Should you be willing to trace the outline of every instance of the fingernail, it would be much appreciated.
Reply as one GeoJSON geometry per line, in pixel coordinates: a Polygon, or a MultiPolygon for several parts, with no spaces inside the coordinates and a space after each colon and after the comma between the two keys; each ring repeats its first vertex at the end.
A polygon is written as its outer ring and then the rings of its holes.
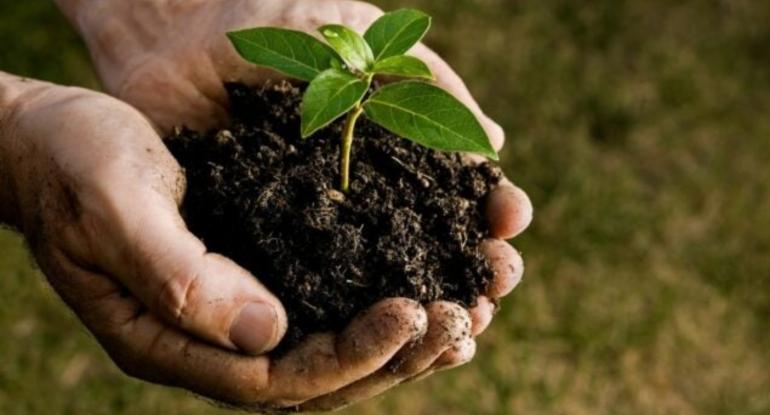
{"type": "Polygon", "coordinates": [[[230,339],[238,348],[247,353],[254,354],[260,354],[274,347],[274,345],[277,329],[277,314],[275,308],[264,303],[250,303],[244,307],[240,314],[236,319],[230,330],[230,339]]]}

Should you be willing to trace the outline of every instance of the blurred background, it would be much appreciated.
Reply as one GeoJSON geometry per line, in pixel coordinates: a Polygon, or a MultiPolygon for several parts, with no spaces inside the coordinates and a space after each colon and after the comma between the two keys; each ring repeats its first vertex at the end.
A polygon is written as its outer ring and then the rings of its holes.
{"type": "MultiPolygon", "coordinates": [[[[746,0],[633,1],[513,0],[375,0],[382,8],[418,7],[435,16],[435,28],[426,40],[463,75],[484,108],[506,128],[509,138],[501,159],[508,175],[531,195],[537,215],[529,232],[512,242],[522,251],[528,268],[523,282],[505,302],[492,327],[481,337],[476,359],[465,367],[407,386],[344,413],[358,414],[770,414],[770,148],[770,2],[746,0]]],[[[225,414],[183,392],[142,383],[121,374],[36,272],[19,236],[0,230],[0,408],[1,414],[225,414]]],[[[82,44],[48,0],[0,1],[0,70],[51,81],[99,89],[82,44]]]]}

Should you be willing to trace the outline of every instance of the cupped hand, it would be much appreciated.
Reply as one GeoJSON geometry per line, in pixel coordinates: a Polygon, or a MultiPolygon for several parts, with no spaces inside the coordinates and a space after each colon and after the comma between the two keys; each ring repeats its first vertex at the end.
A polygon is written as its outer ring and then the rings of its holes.
{"type": "Polygon", "coordinates": [[[123,370],[145,380],[183,387],[210,398],[255,409],[292,407],[345,387],[380,369],[410,342],[424,335],[429,317],[420,305],[408,299],[385,299],[355,319],[341,334],[315,334],[276,360],[263,353],[276,345],[286,329],[286,317],[279,301],[260,284],[255,277],[223,257],[206,252],[203,244],[187,231],[178,210],[184,184],[179,168],[148,121],[133,108],[112,98],[86,90],[26,81],[25,92],[17,97],[10,108],[2,108],[3,184],[13,189],[13,198],[2,203],[15,203],[13,224],[24,232],[40,266],[52,285],[123,370]]]}
{"type": "MultiPolygon", "coordinates": [[[[260,26],[280,26],[314,33],[318,26],[329,23],[342,23],[362,32],[383,12],[368,3],[344,0],[235,0],[217,2],[192,0],[184,2],[132,2],[92,8],[79,20],[99,73],[108,92],[138,108],[164,133],[180,123],[200,130],[224,124],[227,118],[227,97],[222,84],[228,80],[256,84],[281,77],[274,72],[248,64],[230,46],[224,33],[237,29],[260,26]]],[[[303,402],[301,409],[333,409],[379,393],[408,379],[420,378],[439,369],[457,366],[471,359],[475,351],[474,338],[490,323],[497,300],[511,291],[521,278],[523,267],[521,257],[504,239],[512,238],[524,230],[531,220],[532,207],[525,193],[505,180],[488,198],[487,211],[491,232],[483,247],[495,268],[495,277],[486,293],[472,310],[465,310],[455,304],[439,302],[425,306],[428,322],[427,332],[420,342],[411,343],[395,352],[371,366],[353,381],[328,366],[325,377],[341,381],[317,386],[314,399],[296,399],[294,403],[303,402]]],[[[483,113],[460,78],[440,57],[422,44],[410,51],[428,63],[436,77],[437,84],[454,94],[475,112],[498,149],[503,146],[503,130],[483,113]]]]}

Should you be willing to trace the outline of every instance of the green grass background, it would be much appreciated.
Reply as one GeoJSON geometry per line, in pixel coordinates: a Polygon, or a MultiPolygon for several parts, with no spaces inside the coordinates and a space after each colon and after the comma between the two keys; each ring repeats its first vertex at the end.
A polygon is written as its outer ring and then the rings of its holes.
{"type": "MultiPolygon", "coordinates": [[[[476,359],[468,366],[413,384],[345,412],[359,414],[770,414],[770,129],[770,2],[746,0],[714,1],[430,0],[390,0],[377,2],[381,7],[419,6],[436,17],[436,27],[427,39],[465,78],[485,109],[502,123],[510,137],[503,153],[504,167],[511,178],[531,194],[537,218],[527,234],[513,242],[523,253],[528,267],[524,281],[506,301],[490,330],[481,338],[476,359]]],[[[117,370],[35,271],[19,236],[0,231],[0,414],[216,414],[221,412],[182,392],[131,380],[117,370]]],[[[82,44],[47,0],[0,1],[0,66],[2,70],[62,83],[98,87],[82,44]]]]}

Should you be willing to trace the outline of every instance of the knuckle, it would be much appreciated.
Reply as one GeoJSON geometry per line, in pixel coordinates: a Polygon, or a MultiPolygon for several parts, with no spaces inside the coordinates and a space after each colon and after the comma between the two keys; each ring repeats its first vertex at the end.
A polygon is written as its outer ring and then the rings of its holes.
{"type": "Polygon", "coordinates": [[[172,276],[164,282],[159,292],[157,301],[158,309],[164,316],[183,325],[188,321],[195,310],[195,303],[200,287],[198,273],[180,273],[172,276]]]}

